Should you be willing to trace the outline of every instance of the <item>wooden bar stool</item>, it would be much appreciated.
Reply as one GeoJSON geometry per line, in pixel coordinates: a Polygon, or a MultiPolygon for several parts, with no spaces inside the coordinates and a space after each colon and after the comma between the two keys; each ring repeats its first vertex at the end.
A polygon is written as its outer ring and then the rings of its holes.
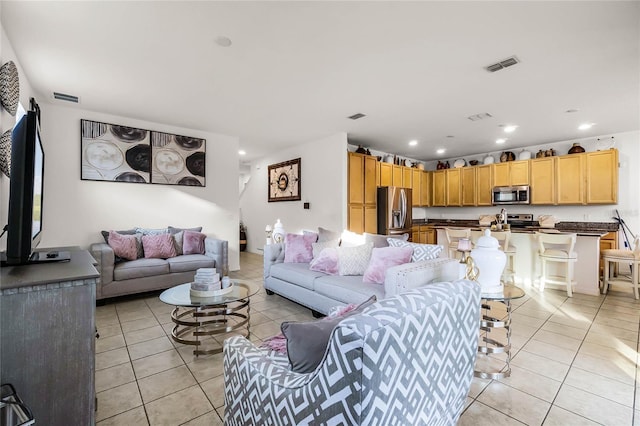
{"type": "Polygon", "coordinates": [[[572,297],[572,287],[575,283],[574,278],[574,265],[577,260],[577,254],[574,250],[577,234],[573,233],[560,234],[558,233],[541,233],[537,232],[536,236],[539,246],[539,258],[541,262],[540,291],[543,291],[546,284],[548,283],[566,285],[568,297],[572,297]],[[565,264],[565,275],[548,275],[547,262],[565,264]]]}
{"type": "Polygon", "coordinates": [[[458,258],[457,254],[458,242],[460,239],[465,238],[469,239],[471,235],[471,228],[459,229],[455,229],[445,228],[445,233],[448,245],[449,258],[457,259],[458,258]]]}
{"type": "MultiPolygon", "coordinates": [[[[603,280],[603,294],[607,293],[610,284],[616,284],[629,285],[633,288],[635,299],[639,299],[639,286],[640,250],[640,246],[638,238],[636,238],[633,251],[629,250],[607,249],[602,251],[601,256],[604,263],[603,280]],[[615,279],[611,277],[612,268],[610,268],[611,263],[618,264],[625,264],[630,265],[631,271],[631,277],[619,273],[615,279]]],[[[618,272],[622,268],[618,268],[618,272]]]]}

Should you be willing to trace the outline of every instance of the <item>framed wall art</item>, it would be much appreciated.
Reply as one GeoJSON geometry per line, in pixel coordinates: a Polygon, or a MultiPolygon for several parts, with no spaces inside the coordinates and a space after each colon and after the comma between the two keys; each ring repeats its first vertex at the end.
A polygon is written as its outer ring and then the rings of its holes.
{"type": "Polygon", "coordinates": [[[301,200],[301,158],[296,159],[268,166],[268,202],[283,201],[294,201],[301,200]]]}
{"type": "Polygon", "coordinates": [[[205,150],[206,140],[202,139],[165,133],[152,131],[151,136],[152,173],[151,182],[155,184],[162,184],[205,187],[205,150]]]}
{"type": "Polygon", "coordinates": [[[151,152],[149,134],[147,130],[87,120],[81,120],[81,180],[111,181],[141,183],[150,183],[150,156],[151,152]]]}

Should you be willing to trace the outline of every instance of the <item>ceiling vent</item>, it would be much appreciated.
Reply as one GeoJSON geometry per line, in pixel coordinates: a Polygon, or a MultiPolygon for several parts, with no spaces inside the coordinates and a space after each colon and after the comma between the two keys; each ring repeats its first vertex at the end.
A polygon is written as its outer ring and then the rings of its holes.
{"type": "Polygon", "coordinates": [[[351,116],[347,117],[348,118],[352,120],[356,120],[365,117],[366,115],[361,113],[357,113],[351,116]]]}
{"type": "Polygon", "coordinates": [[[490,118],[494,117],[491,114],[487,113],[479,113],[481,114],[477,114],[467,117],[470,121],[477,121],[490,118]]]}
{"type": "Polygon", "coordinates": [[[53,92],[53,98],[58,100],[70,102],[75,103],[79,103],[79,97],[72,95],[65,94],[57,92],[53,92]]]}
{"type": "Polygon", "coordinates": [[[519,63],[519,60],[514,56],[509,57],[499,62],[490,65],[484,68],[488,71],[491,72],[495,72],[519,63]]]}

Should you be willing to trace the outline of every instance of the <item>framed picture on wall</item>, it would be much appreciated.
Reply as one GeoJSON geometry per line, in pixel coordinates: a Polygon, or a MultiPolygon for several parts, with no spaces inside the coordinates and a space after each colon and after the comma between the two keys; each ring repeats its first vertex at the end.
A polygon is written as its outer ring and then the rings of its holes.
{"type": "Polygon", "coordinates": [[[81,180],[89,180],[146,183],[150,183],[150,156],[151,150],[148,130],[87,120],[82,119],[81,124],[81,180]]]}
{"type": "Polygon", "coordinates": [[[301,158],[296,159],[268,166],[268,202],[283,201],[296,201],[301,200],[301,158]]]}
{"type": "Polygon", "coordinates": [[[151,131],[151,154],[152,162],[151,183],[156,184],[163,184],[187,186],[206,186],[205,175],[205,154],[206,140],[202,139],[159,132],[151,131]]]}

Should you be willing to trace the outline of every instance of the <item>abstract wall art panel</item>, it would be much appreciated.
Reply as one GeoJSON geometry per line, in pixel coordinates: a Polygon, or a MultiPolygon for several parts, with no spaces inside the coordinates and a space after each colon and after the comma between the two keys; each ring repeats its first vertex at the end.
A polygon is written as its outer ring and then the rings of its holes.
{"type": "Polygon", "coordinates": [[[192,186],[205,186],[205,162],[206,158],[205,154],[206,140],[202,139],[165,133],[152,131],[151,138],[152,174],[151,181],[155,184],[162,184],[192,186]]]}

